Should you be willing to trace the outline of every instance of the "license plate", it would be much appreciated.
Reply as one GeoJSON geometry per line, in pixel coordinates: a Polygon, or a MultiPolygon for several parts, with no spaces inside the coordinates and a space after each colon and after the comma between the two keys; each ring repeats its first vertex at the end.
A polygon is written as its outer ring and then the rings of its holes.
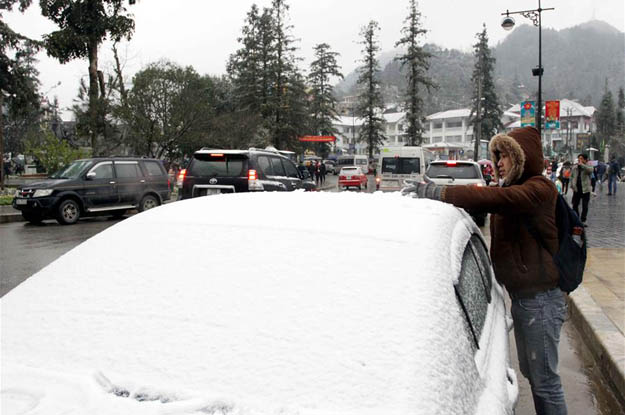
{"type": "Polygon", "coordinates": [[[206,195],[214,195],[219,194],[222,192],[218,189],[206,189],[206,195]]]}
{"type": "Polygon", "coordinates": [[[27,200],[25,199],[16,199],[16,205],[27,205],[27,200]]]}

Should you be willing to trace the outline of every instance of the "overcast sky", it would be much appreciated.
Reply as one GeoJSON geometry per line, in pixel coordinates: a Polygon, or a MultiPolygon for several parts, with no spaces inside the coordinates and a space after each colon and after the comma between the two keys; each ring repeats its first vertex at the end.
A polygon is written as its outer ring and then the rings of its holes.
{"type": "MultiPolygon", "coordinates": [[[[137,4],[129,8],[135,18],[136,30],[132,40],[124,45],[127,58],[126,70],[131,75],[149,63],[165,58],[182,65],[192,65],[199,73],[217,75],[224,73],[227,59],[239,46],[237,42],[245,16],[254,2],[261,8],[270,6],[271,0],[231,0],[227,1],[195,0],[138,0],[137,4]]],[[[361,28],[371,20],[376,20],[380,25],[379,42],[383,51],[391,50],[400,36],[400,30],[407,14],[408,0],[289,0],[293,36],[298,39],[298,55],[304,59],[301,66],[305,69],[310,60],[313,46],[324,42],[341,55],[339,61],[345,75],[357,67],[361,55],[358,35],[361,28]]],[[[500,27],[502,12],[534,9],[538,7],[538,0],[421,0],[418,4],[426,34],[424,41],[446,47],[469,51],[477,33],[485,22],[492,47],[502,40],[509,34],[500,27]]],[[[594,19],[604,21],[624,32],[625,8],[623,0],[541,0],[542,8],[554,7],[556,10],[542,12],[543,28],[563,29],[594,19]]],[[[87,61],[75,61],[65,65],[60,64],[41,53],[39,57],[43,93],[50,97],[57,96],[63,108],[69,106],[76,95],[80,78],[87,75],[87,61]]],[[[6,13],[5,19],[15,30],[35,38],[56,29],[54,24],[42,17],[36,0],[24,16],[18,12],[6,13]]],[[[106,70],[112,62],[109,44],[105,44],[101,49],[100,67],[106,70]]],[[[522,16],[516,15],[517,25],[532,22],[522,16]]]]}

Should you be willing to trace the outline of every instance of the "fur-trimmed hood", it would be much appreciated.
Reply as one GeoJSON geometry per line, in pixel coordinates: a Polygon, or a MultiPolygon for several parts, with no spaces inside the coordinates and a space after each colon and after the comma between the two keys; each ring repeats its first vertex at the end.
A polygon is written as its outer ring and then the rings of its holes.
{"type": "Polygon", "coordinates": [[[496,180],[500,179],[498,163],[501,152],[507,153],[511,160],[511,168],[504,180],[504,185],[518,184],[522,183],[530,177],[542,174],[544,159],[539,132],[533,127],[525,127],[516,129],[506,134],[499,134],[494,136],[490,141],[489,148],[494,166],[494,171],[496,180]]]}

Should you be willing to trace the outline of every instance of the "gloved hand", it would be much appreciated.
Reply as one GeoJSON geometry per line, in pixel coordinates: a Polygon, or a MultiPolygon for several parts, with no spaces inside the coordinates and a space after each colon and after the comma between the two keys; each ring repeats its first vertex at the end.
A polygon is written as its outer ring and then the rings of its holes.
{"type": "Polygon", "coordinates": [[[431,182],[426,183],[418,182],[413,182],[411,185],[403,189],[402,192],[403,195],[410,195],[417,198],[426,198],[441,201],[441,193],[444,186],[440,186],[435,184],[431,182]]]}

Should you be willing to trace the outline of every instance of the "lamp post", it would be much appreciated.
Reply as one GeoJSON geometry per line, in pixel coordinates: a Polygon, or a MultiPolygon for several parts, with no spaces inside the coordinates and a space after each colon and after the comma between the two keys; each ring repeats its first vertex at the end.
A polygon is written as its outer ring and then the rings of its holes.
{"type": "Polygon", "coordinates": [[[542,77],[543,73],[542,60],[542,51],[541,16],[542,11],[551,10],[556,10],[553,8],[541,8],[541,1],[538,0],[538,8],[536,9],[510,12],[509,10],[500,14],[505,16],[501,25],[507,31],[511,30],[515,24],[515,19],[509,16],[512,14],[520,14],[529,19],[532,20],[533,24],[539,28],[539,56],[538,67],[532,69],[533,76],[538,76],[538,95],[537,99],[536,124],[539,134],[541,134],[542,126],[542,77]]]}

